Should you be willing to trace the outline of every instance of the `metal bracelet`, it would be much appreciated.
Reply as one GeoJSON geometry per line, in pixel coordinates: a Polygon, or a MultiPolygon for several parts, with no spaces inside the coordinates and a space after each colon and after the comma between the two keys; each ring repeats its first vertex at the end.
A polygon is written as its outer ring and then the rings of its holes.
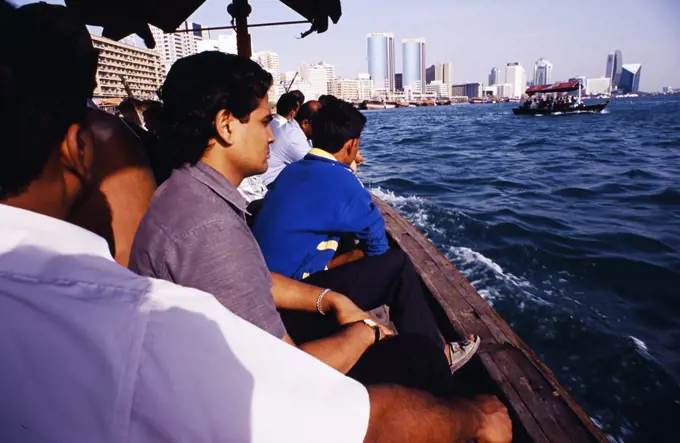
{"type": "Polygon", "coordinates": [[[323,298],[329,291],[330,293],[330,289],[324,289],[320,294],[317,299],[316,306],[317,310],[321,315],[325,315],[326,313],[322,310],[321,306],[323,298]]]}

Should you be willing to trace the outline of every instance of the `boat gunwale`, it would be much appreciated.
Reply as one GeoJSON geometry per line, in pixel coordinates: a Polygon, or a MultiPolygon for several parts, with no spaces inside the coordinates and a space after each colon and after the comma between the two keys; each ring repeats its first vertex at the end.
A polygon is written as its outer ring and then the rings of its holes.
{"type": "Polygon", "coordinates": [[[411,223],[395,209],[374,195],[374,201],[383,215],[388,235],[401,250],[408,254],[427,289],[445,313],[451,326],[459,336],[466,336],[471,333],[479,334],[483,343],[474,359],[479,360],[489,376],[505,397],[505,402],[532,441],[559,442],[581,442],[588,441],[605,443],[609,440],[559,382],[552,372],[502,318],[476,291],[456,267],[411,223]]]}

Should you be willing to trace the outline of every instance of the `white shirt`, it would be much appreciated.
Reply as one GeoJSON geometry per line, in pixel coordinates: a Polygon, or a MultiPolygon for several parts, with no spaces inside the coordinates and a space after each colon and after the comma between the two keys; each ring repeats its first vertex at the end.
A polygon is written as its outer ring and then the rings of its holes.
{"type": "Polygon", "coordinates": [[[291,163],[301,160],[309,152],[312,147],[311,143],[308,139],[295,119],[291,119],[290,121],[273,130],[275,140],[270,146],[270,157],[268,161],[268,170],[261,177],[262,182],[265,186],[269,186],[278,176],[285,166],[291,163]]]}
{"type": "Polygon", "coordinates": [[[267,187],[262,183],[262,175],[258,175],[245,178],[238,187],[237,189],[244,199],[249,203],[253,201],[263,199],[268,191],[267,187]]]}
{"type": "Polygon", "coordinates": [[[273,114],[271,123],[270,124],[272,130],[277,129],[282,125],[288,122],[288,120],[284,117],[278,114],[273,114]]]}
{"type": "Polygon", "coordinates": [[[0,204],[0,442],[33,442],[96,443],[105,442],[362,442],[368,425],[369,399],[364,387],[294,347],[288,345],[229,312],[210,294],[139,276],[113,262],[104,239],[63,221],[0,204]]]}

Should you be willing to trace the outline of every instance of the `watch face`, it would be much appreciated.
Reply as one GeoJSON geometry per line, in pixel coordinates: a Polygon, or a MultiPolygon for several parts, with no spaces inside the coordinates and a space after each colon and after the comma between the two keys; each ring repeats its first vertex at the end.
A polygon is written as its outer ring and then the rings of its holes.
{"type": "Polygon", "coordinates": [[[367,325],[374,328],[378,326],[376,322],[374,320],[370,319],[364,319],[363,322],[367,325]]]}

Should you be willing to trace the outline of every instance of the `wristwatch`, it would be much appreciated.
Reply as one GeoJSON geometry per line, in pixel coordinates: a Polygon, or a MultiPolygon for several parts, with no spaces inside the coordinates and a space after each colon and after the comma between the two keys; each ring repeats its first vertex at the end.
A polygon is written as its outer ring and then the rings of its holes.
{"type": "Polygon", "coordinates": [[[373,329],[374,331],[375,337],[373,345],[377,344],[380,340],[381,334],[380,329],[378,325],[374,320],[370,319],[362,319],[364,320],[359,321],[363,323],[367,326],[373,329]]]}

